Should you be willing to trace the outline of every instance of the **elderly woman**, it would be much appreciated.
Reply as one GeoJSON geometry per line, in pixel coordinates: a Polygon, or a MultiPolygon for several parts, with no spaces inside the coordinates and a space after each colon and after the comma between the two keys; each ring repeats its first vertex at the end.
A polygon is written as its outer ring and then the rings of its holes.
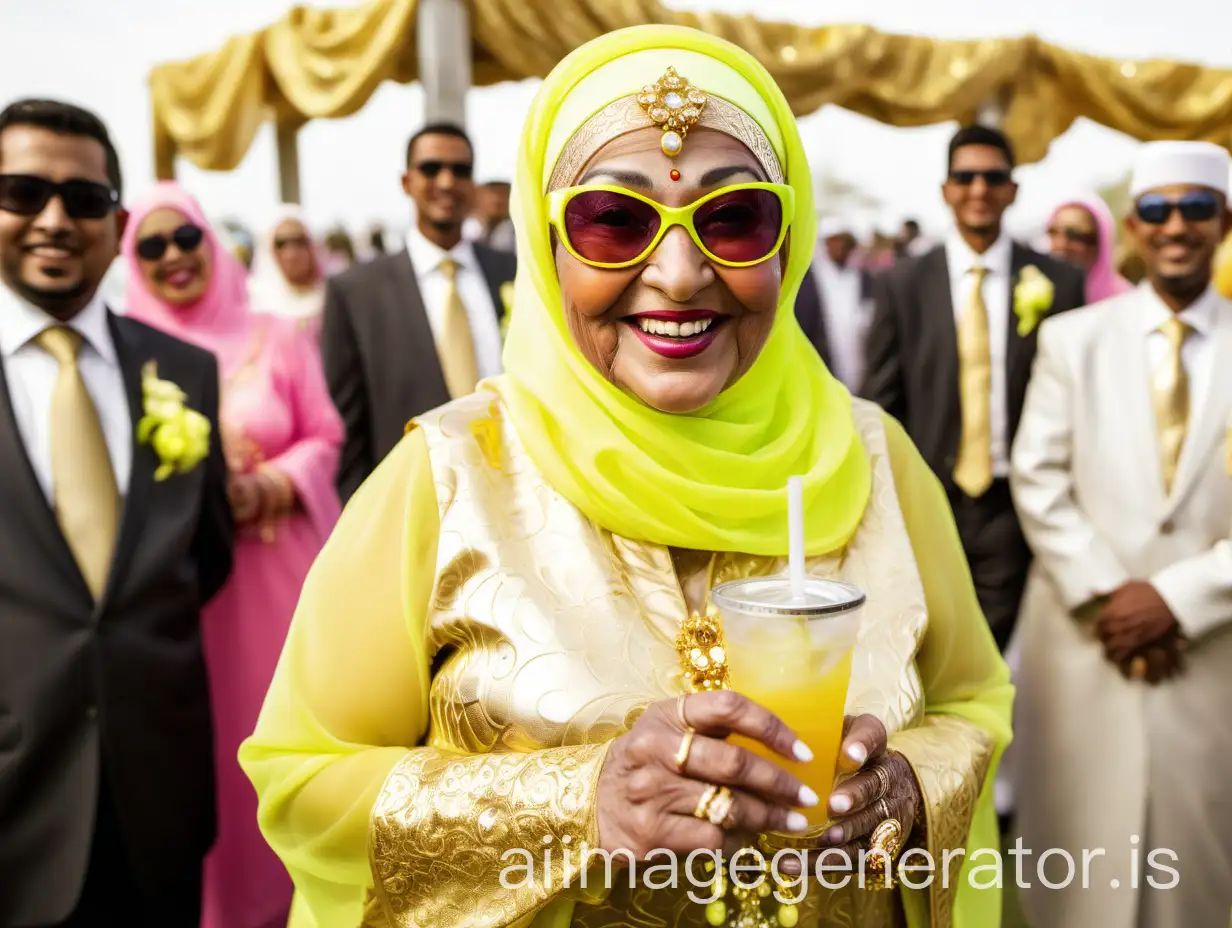
{"type": "MultiPolygon", "coordinates": [[[[576,50],[549,75],[528,117],[513,198],[521,257],[504,376],[412,423],[404,440],[355,496],[309,578],[266,707],[240,758],[259,792],[262,829],[293,874],[298,892],[293,925],[701,925],[735,919],[745,903],[697,904],[682,877],[676,888],[630,887],[627,874],[581,889],[577,847],[629,853],[635,877],[656,848],[679,854],[737,848],[758,833],[799,831],[801,810],[825,802],[836,823],[823,834],[830,848],[860,849],[883,820],[897,819],[907,848],[975,850],[997,846],[990,780],[1007,738],[1012,689],[979,609],[943,492],[901,429],[870,405],[852,399],[807,344],[791,309],[816,244],[810,172],[790,108],[769,75],[748,53],[698,31],[654,26],[613,32],[576,50]],[[847,701],[846,777],[830,796],[816,797],[789,771],[810,753],[777,717],[734,691],[687,691],[674,641],[680,626],[705,612],[712,582],[784,572],[788,541],[785,484],[803,474],[808,571],[857,585],[868,593],[847,701]],[[545,862],[533,881],[510,877],[518,848],[545,862]],[[774,763],[726,740],[734,732],[762,745],[774,763]],[[722,786],[731,803],[719,815],[703,801],[722,786]],[[684,123],[663,125],[674,103],[684,123]]],[[[969,890],[951,854],[946,879],[921,890],[815,889],[798,907],[767,899],[758,925],[987,925],[999,916],[998,892],[969,890]]]]}

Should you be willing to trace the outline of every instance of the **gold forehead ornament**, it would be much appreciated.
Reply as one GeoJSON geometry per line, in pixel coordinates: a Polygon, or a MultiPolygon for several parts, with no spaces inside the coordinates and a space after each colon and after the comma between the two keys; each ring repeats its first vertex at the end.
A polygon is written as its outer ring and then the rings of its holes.
{"type": "Polygon", "coordinates": [[[652,122],[663,131],[660,149],[670,157],[675,157],[680,154],[689,129],[699,121],[708,101],[707,96],[678,74],[673,67],[668,67],[665,73],[657,82],[645,86],[638,96],[638,102],[652,122]]]}

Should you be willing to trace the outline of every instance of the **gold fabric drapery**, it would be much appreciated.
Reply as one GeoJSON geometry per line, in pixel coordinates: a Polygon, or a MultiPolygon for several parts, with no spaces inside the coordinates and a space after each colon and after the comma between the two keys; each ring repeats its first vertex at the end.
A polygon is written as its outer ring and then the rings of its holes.
{"type": "MultiPolygon", "coordinates": [[[[1166,61],[1119,61],[1070,51],[1032,37],[970,41],[950,41],[883,33],[868,27],[845,25],[814,27],[760,21],[750,16],[672,11],[655,0],[466,0],[471,16],[474,81],[479,85],[544,76],[567,52],[608,30],[655,21],[698,27],[747,47],[765,63],[782,87],[796,114],[807,115],[828,102],[898,127],[971,120],[983,104],[996,99],[1005,106],[1005,128],[1025,162],[1038,160],[1079,115],[1142,140],[1173,138],[1206,139],[1232,149],[1232,71],[1166,61]]],[[[151,74],[157,174],[169,178],[177,152],[205,170],[231,170],[239,164],[264,119],[295,126],[314,118],[342,117],[356,112],[383,80],[408,82],[417,78],[416,0],[372,0],[358,7],[338,10],[293,9],[283,20],[256,33],[232,38],[220,49],[186,62],[158,66],[151,74]]]]}

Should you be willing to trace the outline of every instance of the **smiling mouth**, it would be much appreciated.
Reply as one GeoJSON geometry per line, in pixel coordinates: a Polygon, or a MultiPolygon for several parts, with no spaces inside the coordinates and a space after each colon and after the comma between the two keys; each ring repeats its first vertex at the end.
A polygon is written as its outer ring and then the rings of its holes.
{"type": "Polygon", "coordinates": [[[644,344],[657,354],[672,359],[683,359],[695,356],[706,350],[713,342],[717,333],[730,317],[708,310],[688,310],[655,312],[633,315],[624,320],[644,344]]]}

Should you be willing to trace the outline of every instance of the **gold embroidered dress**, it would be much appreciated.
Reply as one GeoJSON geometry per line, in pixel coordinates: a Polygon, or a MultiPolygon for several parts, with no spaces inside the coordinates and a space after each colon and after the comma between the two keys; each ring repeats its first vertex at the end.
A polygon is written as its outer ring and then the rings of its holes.
{"type": "MultiPolygon", "coordinates": [[[[901,429],[869,404],[852,400],[813,354],[789,311],[816,237],[808,171],[790,110],[752,57],[701,32],[647,27],[609,35],[577,51],[549,77],[527,122],[515,195],[522,249],[505,376],[422,418],[352,500],[309,578],[256,732],[240,756],[259,793],[261,826],[297,882],[292,926],[664,926],[705,925],[704,909],[679,890],[630,889],[619,871],[613,888],[577,888],[579,857],[562,849],[599,845],[594,796],[608,747],[648,704],[682,692],[675,630],[716,581],[785,571],[785,476],[806,473],[809,571],[858,584],[867,594],[847,711],[877,715],[914,771],[924,798],[926,844],[940,864],[944,848],[995,848],[997,837],[989,783],[1009,733],[1009,677],[980,612],[943,491],[901,429]],[[611,82],[611,68],[648,54],[653,78],[667,61],[684,61],[761,124],[801,204],[774,329],[757,363],[702,416],[676,417],[651,410],[607,384],[573,346],[564,321],[540,190],[575,131],[630,88],[626,74],[611,82]],[[531,885],[502,885],[506,850],[557,848],[531,885]]],[[[825,891],[814,885],[800,911],[800,926],[987,925],[999,910],[999,892],[959,889],[968,858],[954,855],[947,888],[825,891]]]]}

